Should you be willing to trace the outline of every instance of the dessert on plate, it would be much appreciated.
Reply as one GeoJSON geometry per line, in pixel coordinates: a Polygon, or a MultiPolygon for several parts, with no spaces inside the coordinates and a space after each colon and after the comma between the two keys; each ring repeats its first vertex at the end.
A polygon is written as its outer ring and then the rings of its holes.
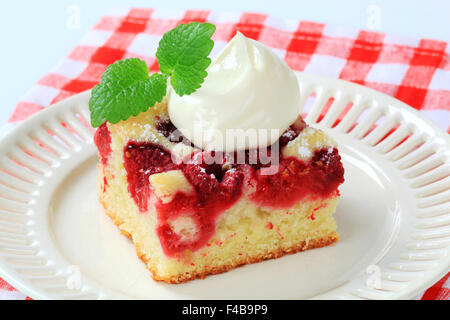
{"type": "Polygon", "coordinates": [[[207,68],[207,74],[200,88],[189,94],[178,95],[172,77],[166,97],[147,110],[120,121],[106,121],[98,127],[94,139],[99,151],[98,176],[99,198],[106,212],[123,233],[133,240],[139,257],[145,262],[154,279],[172,283],[178,283],[227,271],[239,266],[331,244],[337,241],[336,223],[333,217],[340,195],[338,189],[343,180],[344,171],[335,142],[323,132],[308,126],[302,119],[298,105],[300,93],[296,77],[291,69],[267,47],[238,33],[207,68]]]}

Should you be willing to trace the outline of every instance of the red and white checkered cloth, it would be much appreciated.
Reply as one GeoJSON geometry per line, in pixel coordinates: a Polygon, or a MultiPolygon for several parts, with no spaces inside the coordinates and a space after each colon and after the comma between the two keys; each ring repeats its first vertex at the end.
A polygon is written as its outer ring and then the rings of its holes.
{"type": "MultiPolygon", "coordinates": [[[[446,52],[447,43],[442,41],[408,38],[389,35],[383,33],[338,27],[315,22],[283,19],[263,14],[213,12],[206,10],[169,11],[154,9],[135,9],[104,16],[59,65],[36,84],[17,105],[4,130],[13,127],[34,113],[56,102],[93,87],[100,81],[101,75],[109,64],[126,57],[138,57],[147,61],[151,71],[158,71],[155,54],[160,37],[178,24],[194,21],[215,23],[217,29],[213,37],[215,44],[212,55],[220,51],[238,30],[248,37],[259,40],[271,48],[295,70],[348,80],[376,89],[405,102],[436,122],[446,131],[450,133],[450,55],[446,52]]],[[[450,299],[450,281],[448,274],[417,299],[450,299]]],[[[0,279],[0,299],[25,299],[26,297],[0,279]]]]}

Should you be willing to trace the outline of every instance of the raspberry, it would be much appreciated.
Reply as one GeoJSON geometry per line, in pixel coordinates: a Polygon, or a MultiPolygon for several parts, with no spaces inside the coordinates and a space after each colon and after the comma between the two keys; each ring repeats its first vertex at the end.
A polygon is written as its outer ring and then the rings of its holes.
{"type": "Polygon", "coordinates": [[[105,165],[109,156],[111,152],[111,137],[110,132],[107,126],[106,122],[105,122],[97,129],[94,135],[94,142],[96,145],[98,149],[102,164],[105,165]]]}
{"type": "Polygon", "coordinates": [[[145,212],[147,209],[147,205],[149,194],[149,176],[153,174],[176,169],[177,165],[172,162],[170,151],[158,145],[151,143],[141,143],[130,141],[124,148],[124,166],[127,172],[128,189],[131,195],[137,204],[141,212],[145,212]]]}
{"type": "Polygon", "coordinates": [[[194,145],[185,137],[181,134],[181,133],[169,119],[165,120],[158,120],[156,124],[156,129],[172,142],[177,143],[181,142],[186,145],[188,145],[194,147],[194,145]]]}

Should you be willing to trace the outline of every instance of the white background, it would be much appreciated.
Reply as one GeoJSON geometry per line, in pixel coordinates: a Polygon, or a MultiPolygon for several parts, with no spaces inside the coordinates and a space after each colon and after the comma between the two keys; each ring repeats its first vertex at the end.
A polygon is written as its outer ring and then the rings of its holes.
{"type": "Polygon", "coordinates": [[[0,126],[5,123],[20,97],[41,77],[48,72],[62,58],[67,55],[80,39],[98,20],[106,12],[113,8],[124,8],[133,6],[187,9],[207,9],[231,11],[256,11],[289,18],[310,20],[344,26],[377,29],[384,32],[415,37],[426,37],[450,42],[450,0],[306,0],[191,0],[77,0],[14,0],[3,3],[0,9],[1,48],[0,53],[0,126]],[[67,28],[71,5],[77,6],[80,11],[80,28],[67,28]],[[369,20],[371,5],[379,8],[379,24],[374,26],[369,20]]]}

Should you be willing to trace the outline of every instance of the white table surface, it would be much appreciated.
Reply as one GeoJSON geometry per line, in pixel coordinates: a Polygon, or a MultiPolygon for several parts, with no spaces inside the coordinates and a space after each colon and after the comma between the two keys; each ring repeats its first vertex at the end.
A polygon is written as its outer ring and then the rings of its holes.
{"type": "Polygon", "coordinates": [[[304,19],[344,26],[379,30],[384,32],[408,36],[433,38],[450,42],[450,0],[442,0],[306,0],[184,0],[62,0],[16,0],[3,3],[0,12],[0,28],[2,47],[0,51],[0,100],[2,104],[0,108],[0,126],[6,122],[18,100],[37,80],[45,74],[62,58],[67,55],[80,39],[98,20],[106,12],[113,8],[144,7],[208,9],[230,11],[240,11],[244,10],[262,12],[288,18],[304,19]],[[80,28],[67,28],[71,5],[80,10],[80,28]],[[374,10],[380,13],[374,24],[374,10]]]}

